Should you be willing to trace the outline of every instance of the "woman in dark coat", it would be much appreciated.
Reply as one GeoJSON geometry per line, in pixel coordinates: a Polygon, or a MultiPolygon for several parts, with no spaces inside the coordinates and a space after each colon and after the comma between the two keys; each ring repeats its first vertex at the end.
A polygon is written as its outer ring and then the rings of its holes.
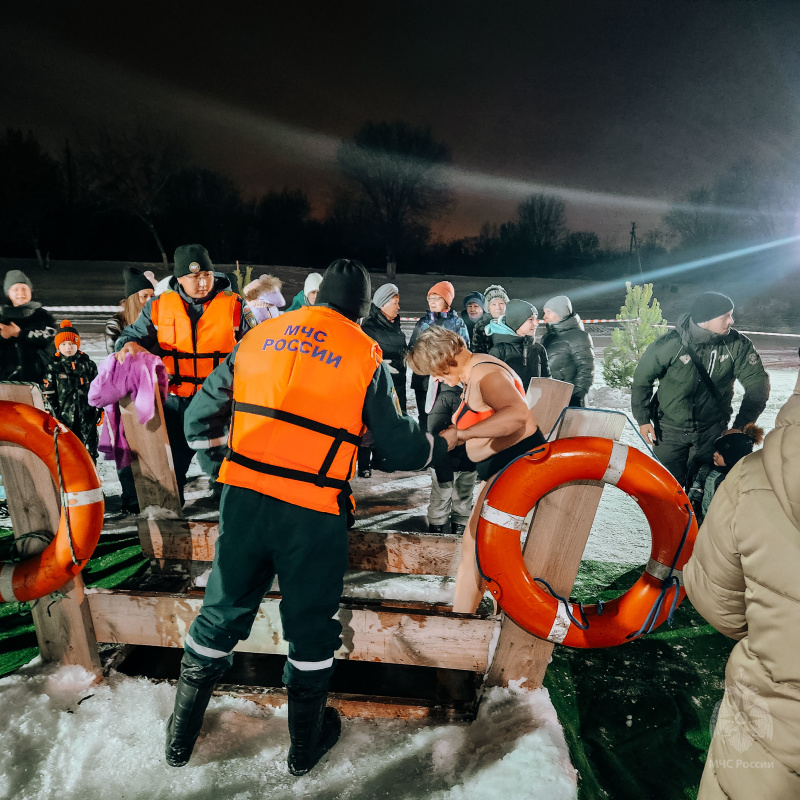
{"type": "Polygon", "coordinates": [[[4,295],[9,299],[0,309],[0,380],[31,382],[41,384],[45,370],[50,363],[57,326],[53,316],[37,302],[32,300],[32,283],[21,270],[9,270],[6,274],[3,285],[4,295]]]}
{"type": "MultiPolygon", "coordinates": [[[[386,283],[375,291],[369,313],[362,323],[362,330],[381,347],[384,363],[387,363],[402,413],[406,414],[406,388],[407,368],[404,361],[407,349],[407,342],[401,327],[399,312],[399,289],[395,284],[386,283]]],[[[370,477],[373,464],[370,435],[368,431],[362,441],[362,445],[359,449],[358,460],[358,477],[370,477]]]]}
{"type": "Polygon", "coordinates": [[[546,350],[550,374],[552,378],[573,384],[573,392],[569,406],[585,406],[585,398],[593,382],[594,374],[594,351],[591,336],[585,332],[581,318],[573,312],[570,300],[565,296],[557,296],[548,301],[544,306],[543,320],[547,325],[547,331],[540,342],[546,350]]]}

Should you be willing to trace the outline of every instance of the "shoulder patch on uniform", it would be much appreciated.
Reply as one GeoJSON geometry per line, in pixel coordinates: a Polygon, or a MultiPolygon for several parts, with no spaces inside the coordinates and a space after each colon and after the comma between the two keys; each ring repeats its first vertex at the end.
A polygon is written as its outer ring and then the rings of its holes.
{"type": "Polygon", "coordinates": [[[681,355],[679,360],[683,362],[684,364],[688,364],[691,360],[691,356],[687,354],[681,355]]]}
{"type": "Polygon", "coordinates": [[[758,362],[759,358],[757,353],[753,352],[749,354],[748,358],[748,362],[750,365],[754,365],[758,362]]]}

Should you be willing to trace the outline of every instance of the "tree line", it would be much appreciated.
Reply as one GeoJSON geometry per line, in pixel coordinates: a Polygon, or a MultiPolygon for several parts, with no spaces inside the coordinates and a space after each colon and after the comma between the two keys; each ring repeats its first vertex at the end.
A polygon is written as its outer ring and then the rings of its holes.
{"type": "Polygon", "coordinates": [[[631,247],[614,248],[592,231],[572,231],[567,226],[566,201],[555,194],[533,194],[518,205],[517,218],[501,224],[484,223],[478,235],[445,242],[432,238],[431,226],[454,209],[453,193],[449,183],[450,151],[446,144],[436,140],[430,130],[398,122],[367,123],[338,148],[337,158],[342,180],[322,219],[312,217],[309,198],[301,189],[284,188],[247,198],[230,177],[192,164],[180,140],[145,124],[122,132],[102,131],[78,150],[66,141],[60,153],[49,153],[32,133],[10,128],[0,137],[0,251],[6,257],[164,261],[180,242],[203,241],[217,261],[318,266],[345,252],[378,269],[385,263],[390,278],[398,266],[402,271],[611,278],[661,266],[681,252],[689,256],[794,233],[797,225],[794,192],[798,170],[779,160],[767,165],[744,161],[728,167],[712,185],[698,187],[676,202],[658,227],[631,241],[631,247]]]}

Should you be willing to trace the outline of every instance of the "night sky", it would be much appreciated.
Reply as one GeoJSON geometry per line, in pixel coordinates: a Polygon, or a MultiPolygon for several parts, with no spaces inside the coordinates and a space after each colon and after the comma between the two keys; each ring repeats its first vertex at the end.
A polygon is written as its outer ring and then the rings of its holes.
{"type": "Polygon", "coordinates": [[[4,3],[0,42],[0,105],[2,125],[31,129],[54,151],[68,138],[77,145],[98,127],[134,124],[138,118],[181,135],[196,164],[230,174],[247,194],[286,186],[306,189],[321,214],[339,178],[334,156],[339,139],[350,137],[364,122],[401,119],[415,126],[430,126],[435,137],[449,144],[459,175],[454,213],[436,229],[446,238],[477,233],[483,221],[502,222],[513,217],[523,196],[548,185],[566,194],[570,228],[594,231],[618,244],[625,244],[632,219],[642,232],[657,225],[670,203],[740,159],[770,159],[797,152],[800,30],[800,2],[605,1],[445,2],[215,2],[63,2],[4,3]]]}

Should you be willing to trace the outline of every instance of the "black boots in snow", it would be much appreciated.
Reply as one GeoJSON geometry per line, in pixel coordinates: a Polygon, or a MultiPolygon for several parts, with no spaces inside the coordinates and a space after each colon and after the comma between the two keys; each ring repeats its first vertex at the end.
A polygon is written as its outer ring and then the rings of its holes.
{"type": "Polygon", "coordinates": [[[289,705],[288,712],[288,721],[291,744],[287,760],[289,770],[292,775],[299,776],[308,773],[333,746],[339,738],[341,731],[341,721],[335,709],[326,707],[327,690],[295,688],[289,687],[288,692],[289,705]]]}
{"type": "Polygon", "coordinates": [[[230,665],[230,659],[220,659],[212,663],[201,662],[185,652],[181,665],[181,676],[177,687],[174,711],[168,721],[165,754],[167,763],[171,766],[180,767],[188,763],[201,729],[205,712],[216,684],[230,665]]]}

